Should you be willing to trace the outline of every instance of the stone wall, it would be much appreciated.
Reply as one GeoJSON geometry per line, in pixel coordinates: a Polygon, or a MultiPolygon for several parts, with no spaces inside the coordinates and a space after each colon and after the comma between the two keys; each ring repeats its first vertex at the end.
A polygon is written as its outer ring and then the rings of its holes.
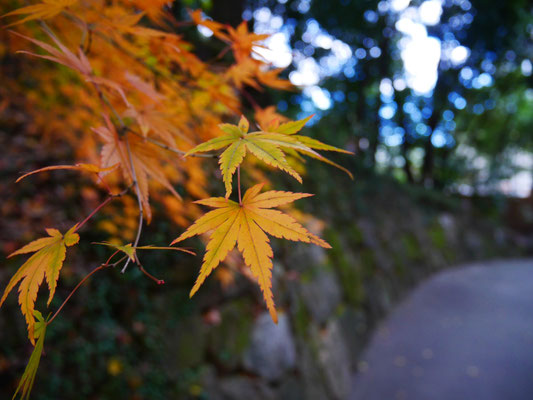
{"type": "Polygon", "coordinates": [[[196,367],[202,371],[195,382],[205,399],[345,399],[349,391],[352,372],[358,367],[357,360],[373,328],[407,290],[435,271],[466,261],[495,257],[517,257],[530,251],[530,242],[518,240],[518,234],[502,226],[499,220],[476,213],[472,200],[456,199],[445,205],[418,198],[414,200],[411,194],[393,190],[393,194],[375,193],[367,199],[375,206],[374,211],[362,215],[351,209],[349,218],[336,218],[323,234],[334,249],[326,251],[318,247],[292,243],[283,247],[274,267],[274,291],[281,314],[278,326],[274,325],[265,311],[257,308],[261,301],[259,292],[235,291],[220,309],[220,322],[204,328],[206,339],[203,347],[196,347],[196,367]]]}

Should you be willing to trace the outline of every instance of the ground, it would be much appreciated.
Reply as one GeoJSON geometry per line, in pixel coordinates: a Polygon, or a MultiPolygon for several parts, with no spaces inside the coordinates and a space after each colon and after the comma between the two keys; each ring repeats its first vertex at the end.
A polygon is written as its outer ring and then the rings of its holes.
{"type": "Polygon", "coordinates": [[[351,399],[379,400],[390,399],[431,400],[467,399],[478,400],[530,400],[533,395],[533,259],[483,262],[460,267],[440,273],[422,284],[403,302],[395,310],[376,332],[358,364],[359,373],[354,376],[351,399]]]}

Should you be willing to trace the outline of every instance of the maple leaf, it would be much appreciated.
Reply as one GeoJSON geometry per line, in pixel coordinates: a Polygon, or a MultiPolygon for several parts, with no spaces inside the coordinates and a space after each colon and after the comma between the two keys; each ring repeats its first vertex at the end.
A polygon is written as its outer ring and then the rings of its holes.
{"type": "MultiPolygon", "coordinates": [[[[345,172],[352,180],[354,179],[353,175],[350,171],[338,164],[328,159],[315,151],[316,150],[330,151],[353,155],[353,152],[338,148],[321,142],[308,136],[296,135],[314,115],[308,117],[301,120],[284,122],[286,123],[279,124],[279,119],[275,119],[270,122],[264,130],[264,131],[286,135],[291,135],[292,140],[285,143],[279,143],[279,145],[284,147],[293,148],[294,150],[331,165],[345,172]],[[295,145],[294,140],[296,140],[300,145],[295,145]]],[[[277,137],[278,140],[288,140],[285,138],[277,137]]],[[[270,136],[272,141],[277,138],[270,136]]],[[[268,135],[263,136],[268,139],[268,135]]]]}
{"type": "Polygon", "coordinates": [[[251,153],[266,164],[284,171],[288,173],[301,183],[302,181],[300,175],[287,163],[285,156],[278,143],[272,143],[268,140],[263,140],[263,137],[257,135],[261,132],[247,133],[249,124],[245,117],[242,117],[239,126],[228,124],[223,124],[219,125],[220,129],[226,133],[226,135],[208,141],[196,147],[188,152],[187,155],[193,154],[197,152],[202,152],[221,149],[227,147],[225,151],[221,153],[219,160],[220,167],[225,185],[226,191],[226,198],[228,198],[232,191],[232,178],[237,168],[243,161],[247,151],[251,153]]]}
{"type": "Polygon", "coordinates": [[[147,222],[151,221],[151,211],[149,203],[149,196],[148,179],[149,177],[156,181],[167,189],[175,196],[180,199],[182,198],[176,191],[166,177],[159,155],[159,149],[153,145],[136,136],[132,135],[128,136],[127,139],[119,135],[114,126],[107,115],[103,115],[107,125],[92,129],[105,141],[101,154],[101,164],[103,168],[119,165],[125,180],[130,184],[133,182],[133,176],[136,176],[140,191],[143,208],[146,214],[147,222]],[[128,151],[128,142],[130,146],[130,151],[128,151]]]}
{"type": "MultiPolygon", "coordinates": [[[[151,18],[147,11],[130,13],[126,10],[118,7],[104,8],[103,14],[94,15],[88,20],[93,30],[104,34],[122,46],[129,47],[130,45],[123,35],[129,34],[147,38],[168,37],[173,35],[162,31],[137,25],[147,15],[151,18]]],[[[83,30],[87,30],[87,25],[85,21],[76,21],[76,24],[83,30]]],[[[167,19],[172,18],[167,12],[160,15],[167,19]]]]}
{"type": "Polygon", "coordinates": [[[151,83],[144,81],[141,77],[129,72],[124,73],[124,77],[132,87],[136,89],[148,97],[152,102],[157,103],[162,102],[165,98],[165,96],[158,92],[151,83]]]}
{"type": "Polygon", "coordinates": [[[258,61],[250,58],[247,58],[241,62],[236,64],[232,66],[226,71],[225,75],[238,89],[242,89],[245,84],[261,92],[261,88],[254,79],[258,73],[259,68],[258,65],[258,61]]]}
{"type": "Polygon", "coordinates": [[[247,22],[243,21],[235,28],[229,26],[225,26],[229,35],[234,55],[238,63],[249,57],[254,51],[255,55],[254,47],[265,48],[258,43],[266,39],[271,35],[267,34],[258,34],[249,32],[247,22]]]}
{"type": "Polygon", "coordinates": [[[34,337],[37,341],[31,355],[27,365],[21,378],[19,384],[13,397],[13,400],[20,391],[21,400],[30,400],[29,399],[42,353],[43,349],[47,325],[47,321],[45,321],[42,315],[38,310],[33,310],[33,316],[38,320],[35,322],[34,337]]]}
{"type": "Polygon", "coordinates": [[[282,90],[294,90],[294,85],[288,80],[279,78],[278,75],[284,69],[280,68],[278,69],[272,69],[267,71],[263,71],[259,70],[257,75],[258,79],[263,85],[282,90]]]}
{"type": "Polygon", "coordinates": [[[266,39],[271,35],[267,34],[257,34],[253,32],[249,32],[247,22],[243,21],[235,28],[229,25],[219,23],[205,18],[201,10],[197,10],[193,11],[189,11],[190,16],[195,24],[203,26],[211,30],[216,37],[231,45],[236,61],[239,63],[245,60],[253,53],[260,56],[259,54],[255,52],[255,47],[264,48],[264,46],[258,43],[266,39]]]}
{"type": "Polygon", "coordinates": [[[171,245],[190,237],[212,231],[206,249],[200,273],[195,284],[190,293],[191,297],[195,294],[207,277],[211,273],[236,245],[243,256],[245,264],[250,268],[263,293],[266,304],[273,320],[277,323],[277,317],[271,289],[272,267],[273,253],[266,233],[278,238],[315,244],[325,248],[331,248],[329,244],[317,236],[309,232],[292,217],[272,208],[298,200],[313,195],[305,193],[295,193],[280,191],[268,191],[260,194],[263,184],[258,184],[247,190],[240,204],[226,198],[219,197],[195,201],[198,203],[215,209],[202,216],[181,235],[171,243],[171,245]]]}
{"type": "Polygon", "coordinates": [[[288,119],[284,116],[277,113],[275,106],[269,106],[263,109],[261,108],[256,108],[254,115],[256,122],[262,129],[268,131],[270,126],[279,126],[279,122],[288,122],[288,119]]]}
{"type": "Polygon", "coordinates": [[[133,108],[129,108],[123,115],[134,118],[137,122],[139,126],[141,134],[145,137],[147,137],[149,132],[153,132],[153,136],[161,138],[168,146],[174,148],[176,144],[176,138],[183,136],[169,118],[169,115],[152,107],[147,107],[147,108],[140,110],[133,108]]]}
{"type": "Polygon", "coordinates": [[[204,16],[201,9],[198,9],[194,11],[189,10],[189,14],[191,18],[195,24],[200,25],[207,28],[213,32],[216,36],[225,41],[231,41],[228,35],[222,32],[226,27],[224,24],[204,18],[204,16]]]}
{"type": "Polygon", "coordinates": [[[17,9],[2,16],[2,18],[10,16],[21,15],[27,15],[22,19],[7,26],[11,26],[23,23],[31,20],[42,19],[42,20],[54,17],[70,6],[74,5],[79,0],[44,0],[41,4],[32,5],[17,9]]]}
{"type": "Polygon", "coordinates": [[[174,21],[173,16],[167,11],[163,9],[170,2],[167,0],[132,0],[136,7],[142,9],[151,20],[160,26],[165,27],[165,19],[167,20],[174,21]]]}
{"type": "Polygon", "coordinates": [[[6,288],[0,302],[1,306],[13,288],[21,281],[19,288],[19,305],[28,325],[28,332],[30,341],[34,344],[34,316],[33,318],[34,305],[39,287],[45,277],[50,291],[47,305],[49,305],[55,293],[56,286],[66,253],[66,248],[75,245],[79,240],[79,236],[76,232],[77,226],[76,224],[63,235],[56,229],[46,229],[49,237],[40,238],[30,243],[18,250],[10,254],[8,258],[16,255],[28,253],[34,253],[19,269],[11,279],[6,288]]]}
{"type": "Polygon", "coordinates": [[[67,47],[49,30],[45,30],[48,36],[53,40],[57,47],[57,48],[49,44],[33,38],[11,31],[9,32],[27,40],[42,48],[44,50],[50,54],[48,55],[41,55],[26,51],[19,51],[17,52],[27,54],[32,56],[49,60],[63,65],[79,72],[86,77],[92,76],[92,68],[89,61],[81,49],[78,49],[78,57],[67,47]]]}
{"type": "Polygon", "coordinates": [[[248,133],[249,122],[243,115],[238,126],[230,124],[220,124],[220,128],[226,135],[212,139],[193,148],[186,155],[202,152],[217,150],[227,147],[220,155],[219,162],[226,190],[226,199],[230,196],[232,189],[232,178],[237,168],[243,161],[248,151],[266,164],[286,172],[302,183],[301,177],[288,163],[283,150],[291,149],[305,154],[338,167],[342,169],[352,177],[349,171],[319,154],[314,149],[352,154],[351,152],[337,148],[307,137],[295,134],[302,129],[312,116],[296,121],[291,121],[280,125],[276,123],[269,125],[268,131],[259,131],[248,133]]]}
{"type": "Polygon", "coordinates": [[[87,57],[81,48],[78,49],[78,56],[73,52],[59,40],[55,34],[47,27],[44,31],[53,41],[56,44],[57,48],[36,39],[11,31],[9,32],[27,40],[33,43],[49,53],[48,55],[42,55],[27,51],[21,50],[17,53],[21,53],[55,62],[77,71],[84,76],[85,80],[94,84],[104,86],[117,92],[128,107],[131,106],[126,97],[121,85],[111,80],[102,77],[94,76],[91,65],[87,57]]]}

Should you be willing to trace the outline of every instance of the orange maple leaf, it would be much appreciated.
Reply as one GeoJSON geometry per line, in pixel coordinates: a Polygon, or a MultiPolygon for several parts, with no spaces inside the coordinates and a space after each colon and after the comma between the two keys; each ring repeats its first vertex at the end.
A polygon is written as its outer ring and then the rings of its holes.
{"type": "Polygon", "coordinates": [[[269,131],[270,126],[279,126],[280,123],[284,123],[289,121],[288,118],[278,113],[275,106],[268,106],[264,108],[259,108],[255,109],[254,117],[259,127],[265,131],[269,131]]]}
{"type": "Polygon", "coordinates": [[[11,26],[23,23],[31,20],[42,19],[42,20],[54,17],[70,6],[74,5],[79,0],[43,0],[43,3],[32,5],[17,9],[2,16],[2,18],[5,17],[19,15],[27,15],[22,19],[7,26],[11,26]]]}
{"type": "Polygon", "coordinates": [[[247,85],[261,92],[261,87],[259,86],[254,78],[258,75],[259,67],[259,61],[249,58],[247,58],[242,61],[231,66],[225,73],[225,75],[229,81],[233,82],[233,83],[238,89],[242,89],[243,85],[247,85]]]}
{"type": "Polygon", "coordinates": [[[229,41],[230,39],[226,34],[222,32],[226,27],[224,24],[208,19],[204,18],[201,8],[193,11],[189,11],[191,18],[196,25],[200,25],[205,27],[212,31],[214,35],[225,41],[229,41]]]}
{"type": "Polygon", "coordinates": [[[295,193],[280,191],[269,191],[259,194],[264,184],[257,184],[246,192],[240,204],[231,200],[220,197],[201,200],[196,203],[215,208],[200,218],[175,240],[171,245],[190,237],[212,231],[199,276],[190,293],[191,298],[210,274],[237,244],[238,249],[242,254],[246,265],[249,266],[263,293],[266,304],[273,320],[277,323],[277,315],[271,290],[272,266],[273,253],[266,233],[278,238],[315,244],[325,248],[332,248],[329,244],[317,236],[308,231],[290,216],[272,208],[298,200],[313,195],[304,193],[295,193]]]}
{"type": "Polygon", "coordinates": [[[155,23],[160,26],[166,27],[165,20],[175,22],[173,15],[163,8],[169,4],[169,0],[132,0],[133,4],[137,7],[145,12],[148,17],[155,23]]]}
{"type": "Polygon", "coordinates": [[[223,24],[204,18],[201,10],[196,10],[194,11],[189,11],[190,16],[195,24],[203,26],[211,30],[216,37],[231,45],[235,58],[239,63],[248,58],[254,51],[254,47],[265,47],[258,43],[270,37],[270,34],[257,34],[253,32],[249,32],[247,22],[243,20],[235,29],[229,25],[223,24]]]}
{"type": "Polygon", "coordinates": [[[11,31],[11,33],[21,37],[33,43],[49,53],[48,55],[42,55],[27,51],[21,50],[17,53],[21,53],[55,62],[77,71],[84,77],[87,82],[91,82],[95,85],[102,85],[117,92],[127,106],[131,106],[126,97],[123,89],[121,85],[114,81],[103,77],[94,76],[91,65],[87,57],[80,47],[77,55],[73,52],[59,40],[53,32],[47,28],[45,32],[53,41],[56,44],[57,48],[49,44],[33,38],[11,31]]]}
{"type": "Polygon", "coordinates": [[[286,90],[294,90],[294,85],[288,80],[279,78],[278,75],[283,69],[279,68],[266,71],[259,70],[257,76],[259,82],[266,86],[271,87],[275,89],[286,90]]]}
{"type": "Polygon", "coordinates": [[[236,29],[232,28],[231,26],[227,26],[227,30],[229,34],[234,55],[237,62],[241,62],[252,54],[254,46],[261,47],[265,47],[258,43],[268,38],[271,35],[265,34],[249,33],[247,22],[243,20],[236,29]]]}
{"type": "Polygon", "coordinates": [[[28,336],[31,342],[35,345],[34,327],[35,325],[34,312],[34,305],[39,287],[45,277],[50,291],[48,302],[49,305],[55,293],[57,281],[66,255],[66,248],[75,245],[79,240],[79,236],[76,232],[77,224],[63,235],[56,229],[46,229],[49,237],[40,238],[30,243],[9,255],[11,257],[20,254],[35,252],[19,269],[11,279],[6,288],[0,302],[1,307],[8,295],[18,282],[22,281],[19,288],[19,305],[28,325],[28,336]]]}
{"type": "Polygon", "coordinates": [[[42,55],[26,51],[18,51],[18,52],[45,59],[61,64],[79,72],[86,77],[92,76],[92,68],[87,58],[82,50],[78,48],[78,55],[75,54],[67,47],[49,30],[44,30],[47,34],[54,42],[57,46],[57,48],[49,44],[33,38],[11,31],[11,33],[21,37],[33,43],[49,53],[49,55],[42,55]]]}
{"type": "Polygon", "coordinates": [[[107,168],[117,164],[119,165],[123,175],[128,184],[133,183],[134,176],[136,176],[141,198],[141,200],[147,221],[150,222],[152,217],[149,201],[149,195],[148,178],[151,178],[166,188],[175,196],[180,199],[181,198],[167,178],[164,170],[161,164],[160,149],[140,137],[126,133],[127,136],[119,136],[114,126],[107,115],[103,115],[107,125],[92,129],[105,141],[101,154],[101,164],[102,168],[107,168]]]}

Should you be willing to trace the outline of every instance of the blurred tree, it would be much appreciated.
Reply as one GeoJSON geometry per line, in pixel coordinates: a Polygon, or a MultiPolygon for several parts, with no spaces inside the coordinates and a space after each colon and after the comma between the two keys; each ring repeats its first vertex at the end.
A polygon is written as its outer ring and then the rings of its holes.
{"type": "MultiPolygon", "coordinates": [[[[340,146],[350,142],[360,156],[355,162],[369,168],[375,168],[375,160],[401,173],[399,178],[438,188],[455,186],[471,165],[471,157],[464,157],[465,148],[472,147],[476,157],[485,155],[491,174],[473,177],[486,183],[512,173],[512,159],[503,155],[509,150],[517,148],[529,149],[531,139],[528,133],[533,126],[533,114],[528,111],[533,105],[531,53],[532,49],[533,20],[532,5],[527,0],[514,0],[496,3],[486,0],[381,0],[327,2],[303,0],[259,0],[248,2],[244,15],[252,20],[256,30],[263,31],[278,18],[283,19],[283,29],[290,44],[291,64],[288,71],[292,81],[303,86],[303,95],[286,95],[282,102],[296,110],[316,111],[323,117],[316,130],[317,134],[324,136],[334,128],[335,137],[327,138],[340,146]]],[[[280,45],[273,42],[273,59],[279,57],[280,45]]]]}

